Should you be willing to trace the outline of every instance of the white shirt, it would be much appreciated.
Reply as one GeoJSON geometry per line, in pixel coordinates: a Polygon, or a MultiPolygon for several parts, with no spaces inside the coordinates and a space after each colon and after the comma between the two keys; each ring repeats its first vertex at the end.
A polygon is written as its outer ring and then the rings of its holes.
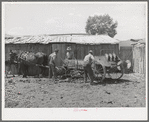
{"type": "Polygon", "coordinates": [[[49,63],[52,64],[54,63],[55,64],[57,56],[57,55],[54,51],[53,53],[49,55],[49,63]]]}
{"type": "Polygon", "coordinates": [[[94,60],[94,59],[93,55],[89,53],[89,54],[85,56],[84,60],[84,64],[91,64],[94,60]]]}

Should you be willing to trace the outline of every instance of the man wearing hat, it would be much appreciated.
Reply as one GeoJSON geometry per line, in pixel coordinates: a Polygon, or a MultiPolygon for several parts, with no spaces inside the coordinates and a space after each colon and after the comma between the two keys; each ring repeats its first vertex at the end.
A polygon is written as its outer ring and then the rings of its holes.
{"type": "Polygon", "coordinates": [[[66,58],[64,59],[72,60],[70,59],[75,59],[74,54],[71,49],[71,47],[67,47],[67,48],[66,58]]]}
{"type": "Polygon", "coordinates": [[[94,63],[93,51],[91,50],[90,50],[88,55],[85,56],[84,61],[84,81],[87,82],[87,73],[91,81],[90,84],[92,85],[96,84],[94,82],[94,75],[93,71],[91,67],[91,64],[94,63]]]}
{"type": "Polygon", "coordinates": [[[53,76],[53,80],[55,83],[56,77],[56,61],[57,55],[59,50],[58,49],[54,49],[56,50],[51,54],[50,54],[48,58],[49,66],[49,78],[52,78],[52,74],[53,76]]]}

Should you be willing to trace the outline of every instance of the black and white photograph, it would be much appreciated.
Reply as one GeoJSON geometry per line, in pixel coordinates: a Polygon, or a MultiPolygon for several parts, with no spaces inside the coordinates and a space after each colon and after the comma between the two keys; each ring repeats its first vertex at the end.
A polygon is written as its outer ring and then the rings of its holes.
{"type": "Polygon", "coordinates": [[[147,120],[148,95],[147,93],[148,87],[147,78],[148,74],[147,70],[148,56],[148,42],[147,31],[148,9],[147,2],[81,2],[14,2],[2,2],[2,80],[2,118],[5,120],[147,120]]]}

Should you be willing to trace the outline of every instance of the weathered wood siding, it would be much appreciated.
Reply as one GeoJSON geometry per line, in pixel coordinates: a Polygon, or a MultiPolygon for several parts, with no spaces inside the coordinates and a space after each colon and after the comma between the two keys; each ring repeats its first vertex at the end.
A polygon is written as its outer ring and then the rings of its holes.
{"type": "Polygon", "coordinates": [[[103,54],[108,53],[114,53],[112,52],[117,53],[115,54],[119,56],[119,48],[118,44],[113,44],[115,45],[110,44],[106,44],[96,45],[91,45],[87,44],[89,45],[78,44],[76,45],[77,51],[77,59],[84,59],[85,55],[87,55],[89,51],[89,50],[93,50],[95,56],[105,55],[103,54]]]}
{"type": "Polygon", "coordinates": [[[139,46],[134,45],[133,48],[133,56],[134,66],[133,71],[136,73],[145,74],[146,72],[146,58],[145,47],[146,49],[145,45],[139,46]]]}

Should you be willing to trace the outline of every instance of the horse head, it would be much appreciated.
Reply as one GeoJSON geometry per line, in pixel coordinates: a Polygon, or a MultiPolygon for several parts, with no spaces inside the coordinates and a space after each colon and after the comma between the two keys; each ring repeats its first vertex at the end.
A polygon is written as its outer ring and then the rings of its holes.
{"type": "Polygon", "coordinates": [[[10,50],[9,57],[10,55],[9,59],[11,63],[12,63],[16,62],[18,57],[17,52],[16,50],[10,50]]]}

